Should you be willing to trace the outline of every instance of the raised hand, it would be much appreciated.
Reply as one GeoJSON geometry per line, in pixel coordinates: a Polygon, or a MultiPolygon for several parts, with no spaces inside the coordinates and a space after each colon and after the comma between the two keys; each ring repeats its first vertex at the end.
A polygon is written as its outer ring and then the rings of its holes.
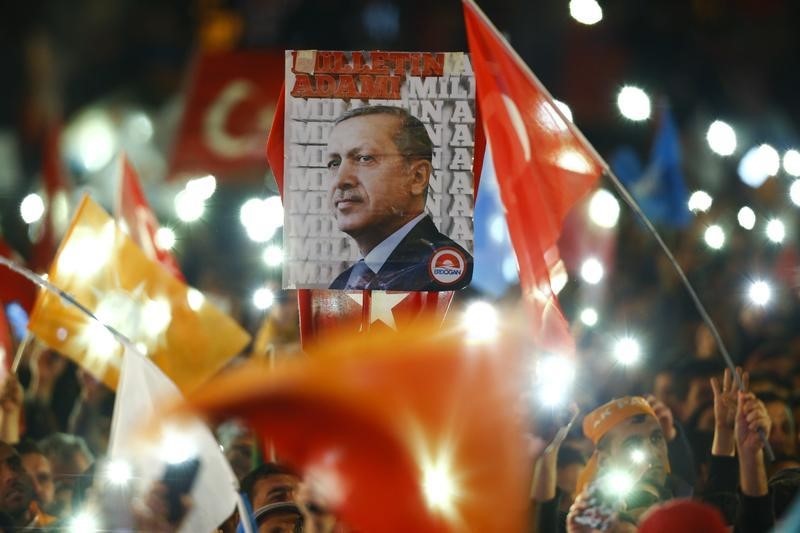
{"type": "MultiPolygon", "coordinates": [[[[730,370],[726,368],[723,375],[722,384],[716,376],[710,379],[714,397],[715,432],[712,447],[712,455],[723,456],[733,456],[735,451],[735,443],[734,430],[737,410],[738,392],[737,382],[733,377],[730,370]]],[[[749,390],[749,374],[737,366],[736,373],[743,384],[745,392],[749,390]]]]}
{"type": "Polygon", "coordinates": [[[764,442],[760,434],[762,430],[765,437],[769,436],[771,428],[771,420],[764,404],[751,393],[740,393],[738,397],[735,428],[737,446],[741,455],[755,455],[763,449],[764,442]]]}
{"type": "Polygon", "coordinates": [[[655,412],[657,420],[658,420],[665,437],[668,442],[674,440],[677,435],[677,431],[674,424],[674,418],[671,409],[652,395],[648,395],[646,399],[648,403],[655,412]]]}

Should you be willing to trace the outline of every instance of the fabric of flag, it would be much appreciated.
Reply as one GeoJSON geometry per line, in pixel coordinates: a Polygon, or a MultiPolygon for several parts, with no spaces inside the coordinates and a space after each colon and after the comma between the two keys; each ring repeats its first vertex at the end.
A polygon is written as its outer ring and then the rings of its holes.
{"type": "MultiPolygon", "coordinates": [[[[32,308],[36,297],[36,286],[23,276],[5,267],[0,267],[0,304],[5,305],[14,302],[16,302],[29,312],[32,308]]],[[[20,264],[24,263],[21,256],[0,237],[0,256],[10,259],[20,264]]]]}
{"type": "MultiPolygon", "coordinates": [[[[365,331],[374,327],[386,327],[397,329],[413,322],[417,317],[433,312],[443,321],[453,298],[453,291],[407,293],[397,292],[371,291],[346,292],[342,291],[299,289],[297,293],[300,325],[300,339],[304,347],[313,342],[323,333],[333,327],[348,327],[353,332],[365,331]]],[[[267,158],[279,190],[283,194],[285,159],[284,143],[285,121],[285,91],[282,86],[266,146],[267,158]]],[[[475,149],[473,168],[475,175],[475,192],[477,193],[485,146],[481,128],[476,128],[475,149]]]]}
{"type": "Polygon", "coordinates": [[[127,232],[133,240],[142,250],[148,258],[161,264],[179,280],[185,281],[179,266],[174,256],[167,250],[163,249],[157,245],[155,235],[159,228],[159,224],[148,202],[141,186],[138,174],[127,157],[123,153],[120,157],[120,182],[115,214],[118,221],[124,222],[127,232]]]}
{"type": "Polygon", "coordinates": [[[187,397],[191,408],[214,421],[234,417],[242,419],[266,442],[271,442],[279,459],[297,470],[324,507],[335,513],[345,525],[357,531],[482,531],[522,531],[525,522],[530,464],[523,438],[524,417],[518,409],[526,375],[516,354],[524,353],[516,335],[508,332],[496,345],[469,345],[459,329],[441,330],[435,316],[433,323],[412,327],[402,332],[384,330],[363,335],[328,336],[304,357],[281,357],[272,371],[254,362],[218,376],[187,397]]]}
{"type": "Polygon", "coordinates": [[[189,79],[185,106],[172,151],[168,178],[177,180],[213,174],[220,180],[239,180],[254,181],[264,179],[263,153],[264,140],[271,123],[284,67],[283,53],[279,51],[236,50],[201,54],[194,62],[189,79]]]}
{"type": "Polygon", "coordinates": [[[481,178],[482,192],[476,199],[474,214],[474,233],[475,237],[474,254],[474,268],[471,286],[496,298],[503,296],[510,286],[519,282],[516,261],[511,244],[491,155],[489,152],[485,159],[481,178]]]}
{"type": "Polygon", "coordinates": [[[635,151],[630,147],[619,148],[611,160],[611,168],[632,194],[650,220],[655,223],[678,228],[687,226],[692,219],[688,207],[688,193],[682,170],[682,157],[679,134],[670,110],[666,108],[660,113],[660,120],[652,146],[648,165],[644,170],[635,151]]]}
{"type": "Polygon", "coordinates": [[[0,306],[0,379],[5,380],[7,372],[10,368],[14,354],[14,345],[10,325],[7,319],[3,304],[0,306]]]}
{"type": "MultiPolygon", "coordinates": [[[[248,344],[249,336],[233,320],[218,310],[199,292],[184,285],[158,264],[149,259],[117,226],[107,213],[87,196],[83,199],[49,272],[49,281],[73,297],[102,321],[123,334],[148,356],[185,392],[206,380],[248,344]]],[[[116,387],[122,356],[120,346],[107,330],[87,318],[83,312],[51,292],[42,291],[37,299],[29,324],[30,331],[55,350],[70,357],[111,387],[116,387]]]]}
{"type": "Polygon", "coordinates": [[[574,344],[550,283],[550,270],[559,264],[557,244],[564,219],[574,204],[591,189],[606,167],[591,147],[558,108],[547,91],[472,0],[464,0],[463,4],[470,52],[472,57],[484,128],[492,154],[512,244],[518,261],[523,297],[532,310],[536,342],[544,349],[574,351],[574,344]]]}
{"type": "Polygon", "coordinates": [[[122,460],[131,465],[138,492],[149,490],[153,482],[161,478],[167,458],[174,452],[201,459],[197,478],[189,494],[192,499],[192,505],[179,531],[185,533],[213,531],[230,516],[236,506],[238,482],[218,443],[207,426],[198,420],[185,420],[173,427],[154,427],[149,426],[163,407],[182,398],[177,387],[152,361],[128,345],[123,358],[113,415],[108,455],[111,460],[122,460]],[[187,449],[163,449],[171,445],[178,448],[182,443],[187,449]]]}
{"type": "Polygon", "coordinates": [[[38,234],[34,239],[28,263],[31,269],[39,273],[47,271],[52,261],[60,240],[66,229],[69,219],[69,196],[72,187],[67,177],[61,161],[60,150],[61,126],[54,125],[49,127],[44,139],[42,166],[42,182],[44,195],[45,211],[40,223],[38,234]]]}

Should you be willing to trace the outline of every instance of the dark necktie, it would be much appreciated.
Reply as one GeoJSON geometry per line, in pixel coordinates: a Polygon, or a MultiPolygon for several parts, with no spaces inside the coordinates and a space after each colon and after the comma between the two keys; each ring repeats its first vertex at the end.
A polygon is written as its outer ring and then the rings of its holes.
{"type": "Polygon", "coordinates": [[[350,276],[347,288],[357,290],[367,290],[371,288],[370,285],[376,279],[376,274],[368,267],[363,259],[360,259],[354,266],[350,276]]]}

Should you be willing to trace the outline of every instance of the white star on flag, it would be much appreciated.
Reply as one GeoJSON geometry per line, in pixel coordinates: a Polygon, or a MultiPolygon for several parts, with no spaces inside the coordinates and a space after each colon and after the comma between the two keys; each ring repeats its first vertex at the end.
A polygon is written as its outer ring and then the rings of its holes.
{"type": "MultiPolygon", "coordinates": [[[[391,293],[384,291],[372,291],[371,295],[370,316],[370,324],[380,321],[395,330],[397,329],[392,309],[407,297],[409,293],[391,293]]],[[[346,293],[350,298],[363,307],[363,295],[360,291],[355,293],[346,293]]]]}

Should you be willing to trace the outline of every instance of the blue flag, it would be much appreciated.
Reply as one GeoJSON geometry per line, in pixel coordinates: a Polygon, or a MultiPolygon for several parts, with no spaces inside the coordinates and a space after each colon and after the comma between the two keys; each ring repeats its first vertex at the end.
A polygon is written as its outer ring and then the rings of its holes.
{"type": "Polygon", "coordinates": [[[511,244],[490,151],[487,146],[480,183],[480,191],[477,198],[474,213],[474,270],[471,286],[494,297],[501,297],[510,286],[519,282],[517,264],[511,244]]]}
{"type": "Polygon", "coordinates": [[[611,157],[611,166],[614,172],[630,191],[652,223],[675,227],[684,227],[691,221],[691,215],[688,209],[688,194],[681,167],[682,158],[679,137],[671,112],[666,108],[662,113],[661,122],[655,136],[648,166],[643,169],[635,151],[627,146],[621,148],[611,157]]]}

